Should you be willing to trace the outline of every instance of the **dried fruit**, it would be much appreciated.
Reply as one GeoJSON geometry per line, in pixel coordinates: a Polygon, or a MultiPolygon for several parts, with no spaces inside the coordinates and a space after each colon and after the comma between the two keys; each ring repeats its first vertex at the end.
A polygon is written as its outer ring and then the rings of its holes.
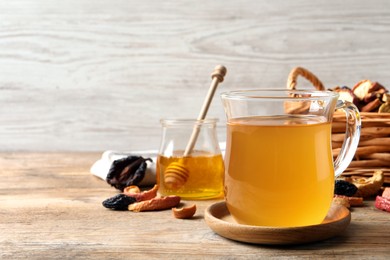
{"type": "Polygon", "coordinates": [[[369,80],[362,80],[355,85],[352,90],[346,86],[333,88],[332,90],[339,93],[340,96],[339,99],[344,100],[351,102],[357,106],[361,112],[377,112],[380,107],[384,101],[384,99],[388,90],[378,82],[373,82],[369,80]]]}
{"type": "Polygon", "coordinates": [[[103,206],[110,209],[119,210],[127,210],[129,205],[136,202],[136,199],[123,194],[118,194],[113,197],[107,199],[102,202],[103,206]]]}
{"type": "Polygon", "coordinates": [[[141,182],[144,177],[146,170],[147,166],[146,161],[153,161],[149,158],[144,158],[140,156],[129,156],[124,158],[116,160],[113,162],[109,170],[108,174],[106,178],[107,183],[122,191],[126,186],[136,185],[141,182]]]}
{"type": "Polygon", "coordinates": [[[383,196],[377,196],[375,202],[375,207],[378,209],[385,211],[390,212],[390,187],[386,187],[382,195],[383,196]]]}
{"type": "Polygon", "coordinates": [[[174,217],[180,219],[188,219],[193,217],[193,216],[196,212],[196,204],[191,205],[193,206],[178,208],[172,208],[172,212],[174,217]]]}
{"type": "Polygon", "coordinates": [[[335,204],[343,206],[347,208],[350,208],[350,204],[348,198],[344,196],[335,196],[333,199],[332,203],[335,204]]]}
{"type": "Polygon", "coordinates": [[[349,208],[350,207],[349,206],[355,207],[363,206],[363,199],[362,197],[358,197],[339,195],[335,195],[333,201],[341,205],[343,205],[349,208]]]}
{"type": "Polygon", "coordinates": [[[360,111],[363,112],[369,112],[377,110],[381,105],[383,103],[380,101],[381,100],[377,98],[367,103],[363,106],[361,107],[360,111]]]}
{"type": "Polygon", "coordinates": [[[373,82],[369,80],[362,80],[355,85],[352,90],[357,97],[361,100],[363,100],[367,97],[371,95],[369,94],[378,91],[382,89],[385,89],[382,85],[377,82],[373,82]]]}
{"type": "Polygon", "coordinates": [[[137,202],[148,200],[149,200],[156,197],[159,188],[158,185],[153,185],[155,186],[151,189],[146,191],[140,192],[139,188],[136,186],[130,186],[125,188],[123,192],[126,195],[135,198],[137,202]]]}
{"type": "Polygon", "coordinates": [[[134,211],[135,212],[146,211],[163,210],[172,208],[176,206],[180,203],[181,198],[178,196],[174,195],[170,195],[170,196],[154,198],[149,200],[138,202],[131,204],[128,206],[128,210],[134,211]]]}
{"type": "Polygon", "coordinates": [[[382,197],[386,197],[386,198],[390,199],[390,187],[386,187],[383,192],[382,195],[382,197]]]}
{"type": "Polygon", "coordinates": [[[379,108],[378,112],[381,113],[390,113],[390,94],[384,94],[381,101],[386,102],[382,104],[379,108]]]}
{"type": "Polygon", "coordinates": [[[339,99],[341,100],[348,101],[358,106],[359,102],[360,102],[359,98],[355,95],[351,89],[345,86],[341,87],[337,87],[333,89],[335,91],[339,93],[339,99]]]}
{"type": "Polygon", "coordinates": [[[123,193],[130,196],[129,194],[136,194],[141,193],[141,191],[139,187],[135,185],[130,185],[132,186],[128,186],[124,188],[123,193]]]}
{"type": "Polygon", "coordinates": [[[386,197],[378,196],[377,195],[375,202],[375,207],[378,209],[385,211],[390,212],[390,199],[384,198],[386,197]]]}
{"type": "Polygon", "coordinates": [[[356,207],[362,206],[364,205],[363,202],[363,198],[361,197],[348,197],[348,200],[351,206],[356,207]]]}
{"type": "Polygon", "coordinates": [[[349,197],[354,195],[358,189],[354,184],[343,180],[336,180],[335,182],[335,186],[334,193],[337,195],[342,195],[347,196],[349,197]]]}
{"type": "Polygon", "coordinates": [[[369,178],[361,177],[352,177],[352,182],[358,189],[355,195],[353,196],[363,197],[367,197],[375,195],[379,192],[384,182],[384,175],[383,171],[378,170],[374,172],[373,176],[369,178]]]}

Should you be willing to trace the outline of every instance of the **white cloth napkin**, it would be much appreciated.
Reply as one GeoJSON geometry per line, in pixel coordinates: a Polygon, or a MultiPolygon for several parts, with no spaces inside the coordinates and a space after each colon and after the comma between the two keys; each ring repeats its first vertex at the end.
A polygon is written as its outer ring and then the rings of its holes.
{"type": "MultiPolygon", "coordinates": [[[[97,177],[98,177],[105,181],[110,168],[113,161],[132,155],[137,156],[141,156],[144,158],[150,158],[154,161],[152,162],[147,161],[147,169],[145,173],[145,177],[143,179],[137,186],[151,186],[156,184],[156,163],[158,152],[159,151],[153,150],[126,152],[108,150],[103,153],[101,158],[92,165],[90,169],[90,172],[97,177]]],[[[225,143],[219,143],[222,154],[224,154],[225,150],[225,143]]]]}

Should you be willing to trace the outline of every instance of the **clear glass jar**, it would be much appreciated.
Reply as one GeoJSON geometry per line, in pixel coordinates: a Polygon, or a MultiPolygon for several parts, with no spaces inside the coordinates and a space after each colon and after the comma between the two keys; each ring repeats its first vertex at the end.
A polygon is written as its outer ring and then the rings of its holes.
{"type": "Polygon", "coordinates": [[[184,199],[206,199],[222,197],[223,191],[224,162],[217,139],[216,128],[217,119],[193,120],[195,119],[162,119],[162,138],[156,166],[157,182],[159,185],[159,192],[163,195],[178,195],[184,199]],[[194,139],[195,135],[195,141],[192,148],[190,140],[194,139]]]}

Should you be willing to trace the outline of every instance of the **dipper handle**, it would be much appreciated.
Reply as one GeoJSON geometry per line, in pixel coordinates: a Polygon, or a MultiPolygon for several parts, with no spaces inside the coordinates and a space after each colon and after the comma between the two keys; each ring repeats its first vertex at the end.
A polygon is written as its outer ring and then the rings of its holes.
{"type": "MultiPolygon", "coordinates": [[[[223,82],[225,76],[227,72],[227,70],[225,66],[221,65],[217,65],[211,75],[212,81],[209,90],[205,99],[197,120],[201,120],[205,119],[207,113],[212,100],[216,90],[219,83],[223,82]]],[[[184,153],[184,156],[188,156],[192,151],[195,145],[200,129],[200,125],[196,124],[198,125],[195,125],[191,136],[184,153]]]]}

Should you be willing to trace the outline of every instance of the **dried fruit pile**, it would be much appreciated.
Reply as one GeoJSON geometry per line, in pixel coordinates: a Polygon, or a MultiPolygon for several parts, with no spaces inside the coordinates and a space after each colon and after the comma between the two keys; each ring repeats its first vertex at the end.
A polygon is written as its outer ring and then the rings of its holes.
{"type": "Polygon", "coordinates": [[[175,207],[180,201],[180,197],[175,196],[164,198],[160,197],[157,201],[157,195],[158,187],[156,184],[151,190],[141,192],[138,186],[132,186],[126,187],[124,192],[107,199],[101,204],[107,208],[118,210],[130,210],[140,212],[138,211],[158,210],[162,210],[167,208],[173,203],[175,207]],[[160,203],[163,201],[165,203],[160,203]]]}
{"type": "Polygon", "coordinates": [[[115,210],[127,210],[135,212],[164,210],[172,208],[173,214],[176,218],[191,218],[195,213],[196,209],[195,205],[179,209],[174,207],[179,205],[181,198],[178,196],[173,195],[167,196],[158,196],[158,185],[155,185],[152,189],[145,191],[141,191],[137,185],[144,177],[147,166],[146,161],[151,161],[150,157],[146,159],[140,156],[130,156],[125,158],[114,161],[111,166],[106,181],[112,186],[121,191],[121,193],[105,200],[102,203],[104,207],[115,210]]]}
{"type": "Polygon", "coordinates": [[[390,94],[388,94],[388,91],[384,86],[377,82],[373,82],[369,80],[363,80],[359,82],[351,89],[345,86],[343,87],[336,87],[331,90],[338,92],[340,96],[340,99],[345,100],[351,102],[356,105],[361,112],[376,112],[381,113],[390,112],[390,94]]]}
{"type": "MultiPolygon", "coordinates": [[[[368,178],[364,177],[342,177],[336,180],[335,185],[335,193],[334,202],[348,207],[355,206],[363,206],[363,199],[378,195],[382,190],[384,182],[384,175],[382,171],[379,170],[374,172],[373,176],[368,178]]],[[[380,209],[386,208],[385,211],[390,211],[390,188],[386,187],[385,190],[389,189],[389,192],[383,194],[388,197],[384,199],[380,196],[377,196],[377,203],[384,205],[388,205],[388,207],[384,206],[382,208],[375,206],[380,209]]]]}

